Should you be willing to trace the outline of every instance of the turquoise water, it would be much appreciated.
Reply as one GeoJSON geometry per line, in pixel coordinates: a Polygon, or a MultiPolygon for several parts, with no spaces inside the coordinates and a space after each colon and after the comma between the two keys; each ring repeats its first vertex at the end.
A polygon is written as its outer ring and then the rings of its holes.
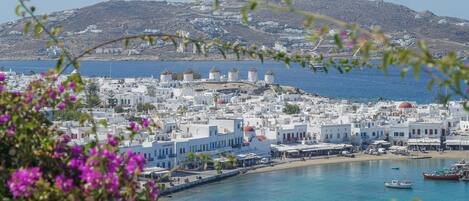
{"type": "Polygon", "coordinates": [[[448,166],[456,160],[432,160],[379,161],[359,162],[336,164],[322,165],[286,170],[235,177],[222,181],[205,185],[174,194],[172,198],[165,198],[164,201],[257,201],[261,200],[278,201],[372,201],[388,201],[394,199],[401,201],[408,201],[417,198],[427,201],[469,201],[469,183],[450,181],[438,181],[424,180],[421,174],[425,171],[430,171],[448,166]],[[383,182],[394,178],[409,179],[414,182],[414,188],[410,190],[389,189],[384,187],[383,182]],[[391,167],[400,167],[400,170],[392,170],[391,167]]]}
{"type": "MultiPolygon", "coordinates": [[[[301,68],[297,65],[293,65],[288,69],[284,64],[270,61],[263,64],[255,61],[111,61],[87,61],[81,63],[81,70],[82,75],[91,76],[111,76],[116,78],[123,77],[146,77],[153,76],[158,77],[161,72],[166,68],[174,72],[179,72],[183,71],[187,68],[191,68],[195,71],[201,73],[203,77],[207,78],[209,70],[214,66],[218,67],[225,76],[229,69],[234,67],[239,69],[239,73],[240,79],[247,79],[247,71],[249,67],[254,67],[258,69],[260,79],[262,79],[265,72],[271,69],[276,75],[276,82],[280,84],[293,86],[309,92],[329,97],[349,99],[360,101],[375,101],[380,97],[391,100],[399,100],[416,101],[420,103],[424,103],[433,102],[436,92],[430,92],[426,89],[426,85],[428,78],[422,75],[418,81],[411,76],[401,80],[399,69],[394,68],[390,68],[388,76],[377,69],[355,70],[347,74],[341,74],[332,68],[328,73],[314,73],[310,70],[301,68]]],[[[55,65],[55,61],[0,61],[0,66],[7,70],[11,67],[14,71],[27,73],[33,72],[42,72],[55,65]]]]}

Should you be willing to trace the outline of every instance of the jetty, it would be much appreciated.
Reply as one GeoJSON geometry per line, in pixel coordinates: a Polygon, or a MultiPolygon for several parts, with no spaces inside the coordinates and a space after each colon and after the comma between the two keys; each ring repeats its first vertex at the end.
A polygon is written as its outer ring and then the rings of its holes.
{"type": "Polygon", "coordinates": [[[239,169],[229,170],[225,170],[220,174],[217,173],[213,174],[194,175],[193,177],[189,178],[190,177],[185,177],[185,179],[180,182],[175,183],[171,186],[166,185],[168,183],[165,183],[165,189],[161,190],[161,195],[166,195],[180,191],[186,189],[213,182],[217,181],[238,175],[244,171],[245,171],[244,168],[237,168],[239,169]]]}

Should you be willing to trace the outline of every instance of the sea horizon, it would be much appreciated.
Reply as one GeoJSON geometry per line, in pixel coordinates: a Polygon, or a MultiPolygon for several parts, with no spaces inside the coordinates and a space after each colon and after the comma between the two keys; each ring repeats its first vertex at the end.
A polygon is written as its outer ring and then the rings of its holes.
{"type": "MultiPolygon", "coordinates": [[[[436,89],[429,91],[425,88],[429,78],[423,75],[417,80],[410,75],[406,76],[403,80],[400,76],[399,68],[395,67],[389,68],[387,75],[383,72],[375,68],[354,69],[349,73],[340,73],[335,69],[330,69],[328,73],[322,72],[314,72],[309,69],[305,69],[296,64],[291,65],[288,69],[285,64],[273,61],[266,61],[262,63],[259,61],[249,61],[201,60],[189,61],[183,60],[161,61],[96,61],[81,61],[80,73],[85,76],[92,77],[97,77],[111,76],[112,78],[153,77],[157,78],[162,71],[166,69],[176,72],[181,72],[191,67],[195,72],[199,72],[203,78],[208,78],[208,73],[212,67],[218,67],[224,76],[232,68],[238,68],[240,80],[247,79],[247,69],[254,66],[259,72],[259,78],[263,79],[264,74],[271,69],[276,75],[276,84],[291,86],[305,91],[309,93],[335,99],[340,99],[349,100],[357,102],[375,102],[379,100],[402,101],[410,101],[424,104],[433,103],[437,93],[436,89]],[[304,80],[298,83],[297,80],[304,80]]],[[[42,72],[54,66],[56,62],[52,60],[33,60],[29,61],[17,60],[2,60],[0,66],[6,71],[10,69],[18,73],[42,72]]],[[[74,69],[70,68],[65,73],[69,73],[74,69]]]]}

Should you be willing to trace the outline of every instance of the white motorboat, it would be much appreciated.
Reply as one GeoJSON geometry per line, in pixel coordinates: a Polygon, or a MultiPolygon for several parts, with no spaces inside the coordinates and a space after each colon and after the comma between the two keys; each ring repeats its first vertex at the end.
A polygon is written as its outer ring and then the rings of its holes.
{"type": "Polygon", "coordinates": [[[412,183],[409,181],[405,181],[393,180],[390,182],[385,182],[385,187],[399,189],[411,189],[412,187],[412,183]]]}

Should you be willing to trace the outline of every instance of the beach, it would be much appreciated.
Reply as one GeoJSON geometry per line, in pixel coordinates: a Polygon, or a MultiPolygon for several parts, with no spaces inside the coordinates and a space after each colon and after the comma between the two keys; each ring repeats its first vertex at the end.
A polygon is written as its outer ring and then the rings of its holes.
{"type": "MultiPolygon", "coordinates": [[[[404,156],[391,154],[386,154],[378,156],[359,153],[360,154],[355,154],[354,158],[345,157],[337,156],[333,156],[326,158],[314,159],[308,160],[297,160],[283,163],[272,166],[264,167],[250,170],[245,174],[251,174],[267,172],[287,169],[303,167],[315,165],[328,164],[342,163],[355,162],[367,161],[382,160],[419,160],[417,159],[412,159],[408,156],[404,156]]],[[[457,151],[439,152],[433,151],[426,153],[418,153],[418,157],[429,157],[437,159],[469,159],[469,151],[457,151]]]]}

